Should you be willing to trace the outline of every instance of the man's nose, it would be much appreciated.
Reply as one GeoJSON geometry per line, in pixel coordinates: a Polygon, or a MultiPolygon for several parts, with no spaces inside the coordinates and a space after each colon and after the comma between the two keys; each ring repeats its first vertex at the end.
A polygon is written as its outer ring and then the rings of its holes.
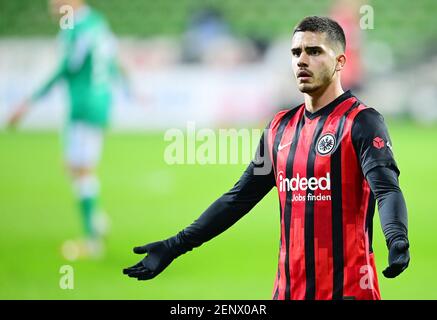
{"type": "Polygon", "coordinates": [[[308,67],[308,56],[305,52],[301,53],[297,62],[297,66],[300,67],[308,67]]]}

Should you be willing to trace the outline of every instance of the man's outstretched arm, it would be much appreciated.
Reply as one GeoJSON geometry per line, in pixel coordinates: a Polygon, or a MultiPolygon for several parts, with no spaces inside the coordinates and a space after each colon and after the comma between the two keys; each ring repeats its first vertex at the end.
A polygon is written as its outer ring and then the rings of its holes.
{"type": "Polygon", "coordinates": [[[190,225],[171,238],[134,248],[134,252],[138,254],[147,254],[147,256],[134,266],[124,269],[122,272],[130,277],[134,277],[140,280],[152,279],[165,269],[174,259],[192,249],[199,246],[225,231],[252,209],[272,188],[275,184],[274,175],[271,167],[271,163],[265,147],[264,134],[260,141],[256,155],[233,188],[224,194],[209,206],[201,215],[201,216],[190,225]],[[262,168],[268,168],[268,173],[261,174],[256,170],[262,168]]]}

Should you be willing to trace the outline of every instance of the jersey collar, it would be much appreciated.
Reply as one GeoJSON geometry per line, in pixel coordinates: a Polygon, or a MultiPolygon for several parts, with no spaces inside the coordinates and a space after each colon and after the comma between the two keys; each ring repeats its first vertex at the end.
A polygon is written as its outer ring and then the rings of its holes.
{"type": "Polygon", "coordinates": [[[329,103],[328,104],[317,111],[313,113],[312,113],[305,108],[305,116],[309,119],[311,120],[316,118],[321,115],[327,115],[331,113],[335,108],[338,105],[344,101],[352,97],[354,97],[353,96],[350,90],[348,90],[329,103]]]}

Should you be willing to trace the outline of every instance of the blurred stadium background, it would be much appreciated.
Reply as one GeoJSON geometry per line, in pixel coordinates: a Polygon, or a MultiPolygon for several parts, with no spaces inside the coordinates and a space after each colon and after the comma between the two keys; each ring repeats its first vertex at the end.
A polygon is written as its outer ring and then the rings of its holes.
{"type": "MultiPolygon", "coordinates": [[[[131,247],[170,236],[193,221],[210,203],[233,185],[245,167],[244,163],[233,165],[166,165],[163,154],[168,143],[163,140],[164,130],[176,127],[185,128],[187,121],[195,121],[198,128],[262,128],[277,110],[295,105],[301,101],[291,72],[290,35],[294,25],[305,15],[330,15],[343,22],[348,36],[351,59],[345,87],[352,88],[359,98],[382,113],[388,122],[396,157],[402,173],[400,180],[408,205],[412,262],[409,269],[396,280],[388,280],[378,274],[383,299],[437,299],[437,292],[436,213],[435,199],[437,170],[435,146],[437,139],[437,29],[435,18],[437,3],[432,0],[363,1],[243,0],[204,1],[196,0],[133,0],[126,2],[111,0],[96,0],[87,2],[107,17],[118,40],[120,61],[128,73],[129,87],[116,86],[112,126],[108,132],[102,164],[99,170],[102,183],[102,201],[112,220],[107,256],[103,260],[68,262],[60,255],[60,245],[66,239],[76,237],[81,228],[67,179],[64,174],[58,131],[62,128],[67,107],[62,85],[34,106],[17,131],[6,131],[5,124],[15,104],[35,90],[56,65],[56,43],[57,21],[50,20],[46,0],[0,0],[0,299],[270,299],[276,269],[279,232],[277,196],[274,190],[249,214],[228,231],[204,246],[176,260],[162,275],[150,282],[137,282],[122,275],[121,269],[136,262],[139,258],[131,253],[131,247]],[[59,268],[65,264],[73,265],[75,272],[75,290],[61,290],[59,268]],[[362,5],[370,5],[374,14],[374,29],[359,29],[362,5]]],[[[386,266],[387,252],[376,214],[374,247],[379,272],[386,266]]]]}

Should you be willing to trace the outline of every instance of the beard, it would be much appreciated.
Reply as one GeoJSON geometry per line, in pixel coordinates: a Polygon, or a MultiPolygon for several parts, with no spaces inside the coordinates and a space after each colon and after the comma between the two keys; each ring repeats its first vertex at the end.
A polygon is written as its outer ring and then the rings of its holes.
{"type": "Polygon", "coordinates": [[[299,91],[303,93],[312,93],[317,91],[322,87],[319,85],[317,85],[309,83],[303,83],[298,86],[299,91]]]}
{"type": "Polygon", "coordinates": [[[313,81],[309,82],[299,83],[298,86],[299,91],[303,93],[312,93],[320,91],[323,91],[324,88],[328,87],[330,83],[331,83],[333,78],[331,73],[327,70],[320,74],[316,77],[315,77],[314,73],[311,79],[313,81]]]}

